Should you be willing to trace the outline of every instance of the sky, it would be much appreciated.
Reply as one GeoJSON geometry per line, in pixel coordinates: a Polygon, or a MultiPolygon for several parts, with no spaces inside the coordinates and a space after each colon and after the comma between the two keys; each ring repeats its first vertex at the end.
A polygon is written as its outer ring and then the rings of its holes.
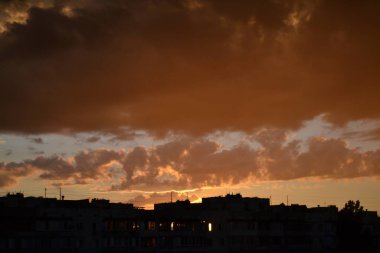
{"type": "Polygon", "coordinates": [[[22,192],[28,196],[43,196],[46,187],[48,197],[58,197],[60,187],[66,199],[105,198],[115,202],[131,202],[138,206],[149,208],[156,202],[169,202],[172,194],[175,199],[189,199],[196,202],[205,197],[231,193],[270,198],[273,205],[288,202],[314,206],[336,205],[341,208],[349,199],[360,200],[365,209],[380,211],[380,156],[380,15],[380,2],[367,0],[311,0],[307,1],[249,0],[161,0],[0,0],[0,195],[9,192],[22,192]]]}

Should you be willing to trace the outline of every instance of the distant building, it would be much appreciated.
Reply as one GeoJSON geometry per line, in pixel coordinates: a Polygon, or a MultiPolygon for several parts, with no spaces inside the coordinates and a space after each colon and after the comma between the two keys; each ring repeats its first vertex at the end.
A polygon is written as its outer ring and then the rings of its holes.
{"type": "MultiPolygon", "coordinates": [[[[46,198],[24,197],[21,193],[0,198],[0,252],[142,252],[335,252],[337,245],[337,228],[338,210],[335,206],[308,208],[303,205],[270,205],[268,198],[245,198],[239,194],[220,197],[203,198],[202,203],[193,204],[188,201],[154,204],[154,210],[145,210],[136,208],[131,204],[123,204],[111,203],[107,200],[61,200],[46,198]]],[[[379,218],[376,212],[364,212],[362,228],[368,230],[379,247],[379,218]]]]}

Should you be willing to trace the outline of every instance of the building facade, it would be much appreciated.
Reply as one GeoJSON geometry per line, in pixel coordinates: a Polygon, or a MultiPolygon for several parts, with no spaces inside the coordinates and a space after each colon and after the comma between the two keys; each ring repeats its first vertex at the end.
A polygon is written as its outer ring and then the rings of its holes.
{"type": "MultiPolygon", "coordinates": [[[[0,198],[0,252],[142,252],[336,252],[338,243],[338,210],[335,206],[308,208],[303,205],[270,205],[268,198],[245,198],[239,194],[220,197],[203,198],[202,203],[193,204],[188,201],[155,204],[154,210],[144,210],[129,204],[111,203],[107,200],[61,200],[46,198],[25,197],[20,193],[0,198]]],[[[379,218],[375,212],[366,212],[363,221],[363,229],[369,229],[374,243],[373,248],[377,250],[379,238],[379,218]]]]}

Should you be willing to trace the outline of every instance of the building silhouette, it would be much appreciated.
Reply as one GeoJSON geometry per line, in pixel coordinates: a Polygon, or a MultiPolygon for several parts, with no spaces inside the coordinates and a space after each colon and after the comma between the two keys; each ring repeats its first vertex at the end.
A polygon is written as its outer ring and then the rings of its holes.
{"type": "MultiPolygon", "coordinates": [[[[97,199],[87,200],[58,200],[54,198],[25,197],[21,194],[10,194],[0,198],[0,252],[196,252],[337,252],[339,243],[338,210],[336,206],[308,208],[304,205],[270,205],[269,199],[243,197],[239,194],[220,197],[203,198],[201,203],[190,203],[189,200],[155,204],[153,210],[145,210],[135,207],[131,204],[111,203],[107,200],[97,199]]],[[[368,248],[373,252],[379,252],[380,222],[376,212],[365,211],[361,215],[360,227],[370,239],[368,248]]]]}

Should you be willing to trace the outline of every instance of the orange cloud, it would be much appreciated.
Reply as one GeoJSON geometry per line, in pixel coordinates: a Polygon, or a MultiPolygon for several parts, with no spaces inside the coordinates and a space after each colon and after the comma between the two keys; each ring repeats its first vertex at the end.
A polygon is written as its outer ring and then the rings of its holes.
{"type": "Polygon", "coordinates": [[[378,94],[379,94],[380,37],[378,31],[380,20],[377,11],[380,7],[377,1],[301,1],[202,1],[201,5],[190,1],[175,2],[129,1],[68,1],[63,4],[58,1],[33,1],[29,0],[13,6],[9,0],[2,4],[4,8],[12,7],[11,13],[20,11],[29,17],[24,23],[14,22],[0,13],[0,22],[7,22],[7,32],[0,34],[0,111],[2,118],[0,132],[30,133],[100,131],[122,135],[126,126],[129,130],[143,129],[155,134],[172,132],[202,135],[218,130],[240,130],[248,132],[260,126],[275,126],[281,128],[292,128],[324,112],[332,122],[340,124],[357,119],[378,119],[380,115],[378,94]],[[62,9],[71,10],[69,16],[62,9]]]}
{"type": "Polygon", "coordinates": [[[35,172],[44,180],[61,180],[62,182],[96,184],[96,182],[106,182],[110,190],[119,190],[167,191],[174,190],[244,184],[256,181],[287,180],[302,178],[334,178],[379,177],[380,150],[364,151],[349,147],[345,140],[319,137],[314,137],[305,143],[306,148],[301,149],[301,140],[288,141],[283,130],[267,130],[257,132],[250,137],[262,145],[258,148],[254,148],[245,142],[229,148],[224,148],[214,141],[206,139],[183,138],[171,141],[151,148],[135,147],[127,151],[95,150],[77,153],[75,156],[67,158],[55,156],[47,157],[42,156],[19,163],[0,164],[0,173],[4,176],[0,186],[5,186],[16,182],[17,178],[23,177],[35,172]]]}

